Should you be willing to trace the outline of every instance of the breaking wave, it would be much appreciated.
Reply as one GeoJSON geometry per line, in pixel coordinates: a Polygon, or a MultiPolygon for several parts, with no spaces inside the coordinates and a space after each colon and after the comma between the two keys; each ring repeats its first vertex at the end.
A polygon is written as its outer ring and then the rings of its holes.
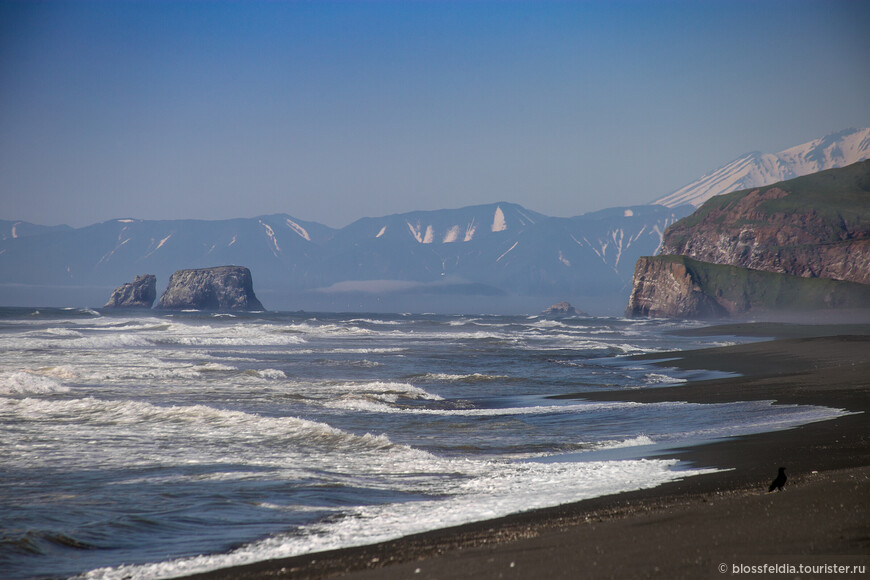
{"type": "Polygon", "coordinates": [[[70,391],[69,387],[63,385],[54,379],[29,372],[20,371],[4,375],[0,375],[0,395],[40,395],[60,393],[66,393],[70,391]]]}

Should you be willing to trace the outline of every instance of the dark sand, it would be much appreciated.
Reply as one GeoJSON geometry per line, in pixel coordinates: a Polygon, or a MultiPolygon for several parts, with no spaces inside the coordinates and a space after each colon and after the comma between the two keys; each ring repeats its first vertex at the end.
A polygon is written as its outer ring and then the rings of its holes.
{"type": "Polygon", "coordinates": [[[717,467],[729,469],[651,488],[421,534],[375,545],[332,551],[220,570],[196,576],[209,579],[300,578],[337,577],[356,579],[441,578],[700,578],[745,575],[752,577],[802,578],[870,576],[870,325],[830,326],[756,325],[739,324],[694,332],[791,338],[674,354],[637,357],[648,360],[671,358],[665,365],[742,373],[740,377],[696,382],[677,386],[561,395],[585,400],[680,401],[711,403],[744,400],[773,400],[780,404],[810,404],[848,410],[857,413],[788,430],[733,438],[663,454],[687,461],[694,467],[717,467]],[[789,479],[785,492],[765,493],[779,466],[786,466],[789,479]],[[772,575],[748,573],[763,565],[780,566],[772,575]],[[830,566],[864,566],[864,574],[830,566]],[[816,567],[801,571],[800,565],[816,567]]]}

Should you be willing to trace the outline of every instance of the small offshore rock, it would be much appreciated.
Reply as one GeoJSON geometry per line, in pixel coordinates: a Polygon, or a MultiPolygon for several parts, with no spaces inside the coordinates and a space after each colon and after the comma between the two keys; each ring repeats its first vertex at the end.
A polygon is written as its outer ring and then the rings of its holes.
{"type": "Polygon", "coordinates": [[[552,305],[540,313],[544,316],[553,317],[589,316],[585,313],[577,310],[569,303],[564,301],[552,305]]]}
{"type": "Polygon", "coordinates": [[[104,308],[141,308],[150,309],[156,298],[156,277],[154,274],[136,275],[134,282],[129,282],[122,285],[115,289],[104,308]]]}
{"type": "Polygon", "coordinates": [[[221,266],[209,268],[179,270],[172,274],[168,285],[155,308],[161,309],[176,310],[189,309],[215,311],[241,310],[248,311],[264,310],[263,306],[254,293],[251,273],[248,268],[239,266],[221,266]]]}

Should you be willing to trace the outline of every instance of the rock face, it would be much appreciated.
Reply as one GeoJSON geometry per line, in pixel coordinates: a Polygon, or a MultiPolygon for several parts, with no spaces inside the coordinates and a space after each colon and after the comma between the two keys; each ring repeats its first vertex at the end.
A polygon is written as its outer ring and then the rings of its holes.
{"type": "Polygon", "coordinates": [[[692,215],[676,223],[665,232],[660,257],[641,257],[636,264],[628,310],[628,315],[699,318],[728,316],[753,311],[829,309],[834,308],[870,308],[870,160],[839,169],[829,170],[762,188],[718,196],[710,200],[692,215]]]}
{"type": "Polygon", "coordinates": [[[629,298],[628,313],[634,316],[644,316],[674,318],[704,318],[719,317],[726,314],[725,309],[704,293],[695,275],[687,268],[685,260],[676,260],[661,256],[659,257],[641,257],[636,264],[632,293],[629,298]]]}
{"type": "Polygon", "coordinates": [[[588,316],[587,314],[577,310],[568,302],[563,301],[550,306],[542,311],[541,315],[556,318],[560,317],[583,316],[588,316]]]}
{"type": "Polygon", "coordinates": [[[750,313],[781,311],[797,312],[847,308],[854,309],[870,307],[870,285],[819,278],[807,278],[702,262],[682,256],[641,257],[636,266],[635,283],[629,301],[628,312],[633,315],[673,318],[717,318],[750,313]]]}
{"type": "Polygon", "coordinates": [[[221,311],[236,310],[264,310],[263,306],[254,294],[251,273],[248,268],[237,266],[222,266],[212,268],[179,270],[172,274],[169,283],[155,308],[172,310],[189,309],[221,311]]]}
{"type": "Polygon", "coordinates": [[[115,289],[104,308],[143,308],[150,309],[156,298],[156,276],[152,274],[148,274],[135,277],[134,281],[126,283],[115,289]]]}

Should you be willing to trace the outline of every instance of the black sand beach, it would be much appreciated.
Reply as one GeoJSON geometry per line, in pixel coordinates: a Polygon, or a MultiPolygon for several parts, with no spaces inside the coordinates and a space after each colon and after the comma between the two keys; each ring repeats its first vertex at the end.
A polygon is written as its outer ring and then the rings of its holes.
{"type": "Polygon", "coordinates": [[[671,387],[560,395],[585,400],[676,401],[711,403],[745,400],[772,400],[779,404],[819,405],[847,410],[852,414],[791,429],[724,440],[665,453],[697,467],[717,467],[725,470],[642,490],[430,532],[376,545],[326,552],[226,569],[193,576],[206,579],[301,578],[632,578],[636,577],[697,578],[739,575],[814,578],[840,573],[852,578],[870,573],[870,353],[870,325],[816,326],[745,324],[702,329],[696,332],[780,338],[736,346],[640,357],[648,360],[669,359],[665,365],[741,373],[738,377],[695,382],[671,387]],[[785,492],[766,493],[779,466],[786,466],[789,479],[785,492]],[[854,573],[854,565],[863,566],[863,574],[854,573]]]}

